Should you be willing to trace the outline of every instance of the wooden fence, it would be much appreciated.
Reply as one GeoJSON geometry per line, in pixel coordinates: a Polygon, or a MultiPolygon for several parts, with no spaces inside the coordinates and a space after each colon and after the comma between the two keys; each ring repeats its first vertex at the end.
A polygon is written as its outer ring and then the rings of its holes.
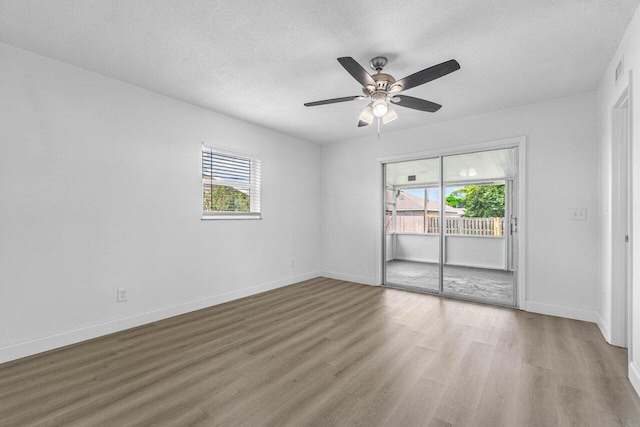
{"type": "MultiPolygon", "coordinates": [[[[454,235],[471,235],[494,236],[504,236],[504,218],[476,218],[454,217],[445,217],[445,234],[454,235]]],[[[432,233],[436,234],[440,232],[440,217],[436,216],[428,216],[426,224],[424,216],[397,216],[396,223],[396,232],[419,233],[432,233]]],[[[385,223],[387,232],[393,232],[393,224],[391,215],[387,215],[385,223]]]]}

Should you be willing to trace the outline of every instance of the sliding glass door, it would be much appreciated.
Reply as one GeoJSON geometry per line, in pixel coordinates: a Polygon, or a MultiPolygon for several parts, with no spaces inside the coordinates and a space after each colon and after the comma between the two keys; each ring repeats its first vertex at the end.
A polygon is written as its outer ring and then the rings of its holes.
{"type": "Polygon", "coordinates": [[[517,178],[515,147],[385,164],[385,254],[384,283],[389,286],[398,287],[460,298],[512,306],[516,304],[514,225],[516,216],[514,191],[517,178]]]}

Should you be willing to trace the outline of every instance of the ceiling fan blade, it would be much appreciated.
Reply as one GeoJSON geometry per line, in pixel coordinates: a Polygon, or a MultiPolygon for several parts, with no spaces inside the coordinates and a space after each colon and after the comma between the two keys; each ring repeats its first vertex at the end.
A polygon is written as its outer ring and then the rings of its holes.
{"type": "Polygon", "coordinates": [[[435,112],[439,110],[442,106],[442,105],[429,101],[418,98],[408,96],[404,95],[396,95],[390,99],[393,104],[408,108],[429,112],[435,112]]]}
{"type": "Polygon", "coordinates": [[[325,100],[306,103],[303,105],[307,107],[322,105],[337,103],[351,101],[358,99],[362,99],[364,97],[360,96],[348,96],[350,97],[345,97],[329,99],[325,100]]]}
{"type": "Polygon", "coordinates": [[[373,110],[370,104],[363,111],[359,117],[358,127],[363,127],[368,125],[373,122],[374,118],[373,110]]]}
{"type": "Polygon", "coordinates": [[[401,86],[403,91],[423,84],[444,76],[461,68],[457,61],[453,59],[417,72],[398,81],[393,84],[392,87],[401,86]]]}
{"type": "Polygon", "coordinates": [[[376,86],[376,82],[366,70],[351,57],[342,57],[337,59],[340,63],[352,77],[353,77],[363,86],[371,85],[376,86]]]}

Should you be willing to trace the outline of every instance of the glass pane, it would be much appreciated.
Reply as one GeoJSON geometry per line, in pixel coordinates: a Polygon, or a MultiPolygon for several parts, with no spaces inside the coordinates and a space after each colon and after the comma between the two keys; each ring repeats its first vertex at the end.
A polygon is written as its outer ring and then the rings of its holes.
{"type": "Polygon", "coordinates": [[[439,266],[440,192],[438,179],[439,173],[439,158],[388,164],[385,168],[386,189],[385,197],[386,278],[385,283],[392,285],[435,292],[440,291],[439,266]]]}
{"type": "Polygon", "coordinates": [[[203,210],[210,213],[221,212],[250,212],[250,191],[249,187],[236,187],[216,185],[212,185],[205,183],[203,186],[203,210]]]}
{"type": "Polygon", "coordinates": [[[514,174],[514,156],[513,149],[504,149],[485,152],[443,157],[443,174],[445,178],[446,210],[443,263],[443,293],[470,299],[475,299],[510,305],[514,305],[514,272],[508,262],[508,254],[511,249],[510,236],[507,230],[507,220],[510,197],[506,189],[514,174]],[[449,207],[456,210],[450,212],[449,207]]]}
{"type": "Polygon", "coordinates": [[[261,208],[260,189],[260,160],[241,156],[202,146],[202,154],[203,214],[234,214],[259,213],[261,208]]]}

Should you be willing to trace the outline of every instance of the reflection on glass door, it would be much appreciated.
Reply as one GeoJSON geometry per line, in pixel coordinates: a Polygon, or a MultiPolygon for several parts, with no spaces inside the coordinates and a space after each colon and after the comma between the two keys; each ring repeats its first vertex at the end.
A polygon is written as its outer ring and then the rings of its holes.
{"type": "Polygon", "coordinates": [[[509,148],[389,164],[385,165],[385,253],[385,284],[460,298],[509,305],[516,305],[514,238],[515,207],[517,171],[515,165],[516,148],[509,148]]]}

